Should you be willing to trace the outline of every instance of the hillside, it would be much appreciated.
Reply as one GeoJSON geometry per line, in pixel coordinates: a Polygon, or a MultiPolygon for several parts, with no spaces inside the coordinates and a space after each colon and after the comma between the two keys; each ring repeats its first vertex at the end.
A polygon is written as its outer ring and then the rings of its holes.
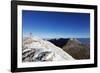
{"type": "Polygon", "coordinates": [[[60,61],[71,60],[75,60],[73,57],[64,51],[59,47],[56,46],[50,42],[42,39],[41,38],[33,37],[25,37],[23,38],[23,42],[22,57],[22,61],[25,62],[30,62],[45,61],[60,61]]]}
{"type": "Polygon", "coordinates": [[[90,47],[89,46],[91,45],[87,44],[82,44],[79,40],[75,39],[69,39],[65,45],[63,46],[63,50],[70,54],[70,55],[76,59],[89,59],[90,57],[90,47]]]}

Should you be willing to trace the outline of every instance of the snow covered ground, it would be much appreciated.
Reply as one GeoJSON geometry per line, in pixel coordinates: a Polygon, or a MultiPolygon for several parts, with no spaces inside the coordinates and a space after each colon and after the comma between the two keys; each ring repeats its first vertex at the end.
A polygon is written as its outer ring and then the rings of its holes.
{"type": "Polygon", "coordinates": [[[25,38],[24,36],[23,41],[23,48],[22,52],[23,58],[23,62],[25,62],[29,61],[27,62],[32,61],[57,61],[72,60],[76,60],[74,58],[60,48],[56,46],[50,42],[37,37],[27,37],[25,38]]]}

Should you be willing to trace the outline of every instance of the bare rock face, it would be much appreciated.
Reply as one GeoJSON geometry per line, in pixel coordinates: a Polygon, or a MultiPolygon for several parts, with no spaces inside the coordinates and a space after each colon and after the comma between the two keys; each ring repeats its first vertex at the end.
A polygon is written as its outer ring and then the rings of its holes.
{"type": "Polygon", "coordinates": [[[26,61],[31,62],[33,58],[36,51],[36,50],[32,48],[30,49],[23,50],[22,55],[22,61],[24,62],[28,62],[26,61]]]}
{"type": "Polygon", "coordinates": [[[83,44],[79,41],[76,39],[69,39],[69,41],[63,46],[63,50],[70,54],[70,55],[76,59],[89,59],[90,57],[90,49],[89,45],[83,44]]]}

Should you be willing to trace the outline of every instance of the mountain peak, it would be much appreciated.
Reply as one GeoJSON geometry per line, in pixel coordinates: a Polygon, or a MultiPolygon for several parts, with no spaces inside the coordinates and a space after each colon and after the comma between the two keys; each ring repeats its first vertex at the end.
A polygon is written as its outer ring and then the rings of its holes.
{"type": "Polygon", "coordinates": [[[31,37],[30,37],[25,40],[23,40],[23,44],[24,42],[23,47],[23,51],[26,50],[27,50],[27,51],[23,53],[26,53],[24,55],[26,56],[23,56],[23,62],[28,61],[26,62],[31,61],[45,61],[43,60],[47,61],[49,60],[52,61],[57,61],[70,60],[74,60],[74,58],[59,47],[56,46],[50,42],[46,40],[44,40],[40,38],[33,36],[31,37]],[[35,51],[35,53],[33,53],[34,55],[32,55],[31,56],[32,52],[28,51],[33,49],[34,49],[35,51]],[[28,57],[32,56],[31,57],[31,58],[28,57]],[[30,44],[27,44],[28,43],[30,44]]]}
{"type": "Polygon", "coordinates": [[[74,38],[70,38],[68,42],[70,42],[70,41],[78,44],[82,44],[81,43],[78,39],[74,38]]]}
{"type": "Polygon", "coordinates": [[[78,39],[74,38],[70,38],[67,43],[63,46],[63,50],[70,54],[72,56],[76,59],[89,59],[90,55],[89,57],[89,52],[90,48],[89,50],[90,47],[81,43],[78,39]]]}

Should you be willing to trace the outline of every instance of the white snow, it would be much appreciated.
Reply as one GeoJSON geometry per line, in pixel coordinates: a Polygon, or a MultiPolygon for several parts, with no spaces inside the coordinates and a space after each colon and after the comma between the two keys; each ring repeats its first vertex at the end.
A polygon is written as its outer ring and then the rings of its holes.
{"type": "MultiPolygon", "coordinates": [[[[53,54],[51,54],[52,56],[54,53],[53,59],[53,61],[58,61],[71,60],[76,60],[74,58],[60,48],[56,46],[50,42],[45,40],[39,39],[41,38],[31,37],[32,38],[28,38],[33,41],[32,43],[28,44],[24,44],[24,47],[29,47],[27,48],[31,49],[29,48],[34,49],[36,50],[35,54],[33,58],[37,57],[39,53],[43,52],[48,51],[52,52],[53,54]]],[[[28,42],[28,40],[24,40],[26,41],[22,41],[24,42],[28,42]]],[[[50,57],[50,56],[51,55],[47,56],[50,57]]]]}

